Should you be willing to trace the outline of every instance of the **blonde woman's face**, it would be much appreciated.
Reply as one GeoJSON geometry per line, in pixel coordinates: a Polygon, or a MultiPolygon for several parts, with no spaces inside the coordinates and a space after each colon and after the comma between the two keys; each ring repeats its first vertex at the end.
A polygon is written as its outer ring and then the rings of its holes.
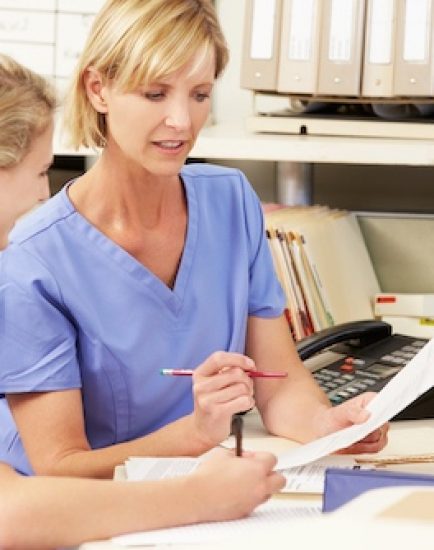
{"type": "Polygon", "coordinates": [[[213,55],[202,58],[197,57],[184,67],[168,77],[142,87],[131,93],[120,93],[110,88],[104,88],[103,93],[106,104],[106,111],[108,131],[108,150],[116,153],[120,161],[124,160],[127,164],[157,176],[169,176],[178,174],[209,114],[214,80],[215,65],[213,55]]]}
{"type": "Polygon", "coordinates": [[[44,132],[35,139],[29,152],[19,163],[11,168],[0,169],[0,227],[7,227],[12,228],[17,218],[25,213],[39,203],[48,199],[49,195],[48,176],[47,172],[52,162],[53,151],[52,153],[53,125],[52,123],[44,132]]]}

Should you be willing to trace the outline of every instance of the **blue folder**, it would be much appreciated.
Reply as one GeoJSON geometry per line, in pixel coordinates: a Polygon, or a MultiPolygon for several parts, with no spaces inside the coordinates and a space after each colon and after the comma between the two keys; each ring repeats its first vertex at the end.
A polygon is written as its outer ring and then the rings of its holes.
{"type": "Polygon", "coordinates": [[[325,477],[322,512],[331,512],[366,491],[377,488],[396,486],[425,486],[430,485],[434,486],[434,475],[416,474],[406,472],[358,469],[327,468],[325,472],[325,477]]]}

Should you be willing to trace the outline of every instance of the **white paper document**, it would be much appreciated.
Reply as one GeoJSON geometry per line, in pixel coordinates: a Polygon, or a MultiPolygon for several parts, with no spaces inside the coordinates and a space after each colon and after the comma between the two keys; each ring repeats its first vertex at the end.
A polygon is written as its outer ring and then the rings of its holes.
{"type": "Polygon", "coordinates": [[[286,484],[281,493],[297,493],[322,494],[324,491],[325,469],[329,468],[354,468],[358,466],[355,459],[347,456],[340,455],[336,456],[327,456],[310,463],[283,470],[280,472],[286,477],[286,484]]]}
{"type": "Polygon", "coordinates": [[[260,506],[247,518],[229,521],[204,523],[137,533],[116,537],[112,539],[114,543],[123,546],[131,546],[161,544],[174,544],[215,543],[227,541],[233,541],[238,538],[242,538],[239,544],[242,548],[242,542],[251,541],[255,534],[261,534],[266,529],[280,528],[286,526],[288,522],[297,518],[316,517],[321,515],[320,505],[315,505],[310,501],[300,501],[294,502],[283,499],[271,500],[260,506]]]}
{"type": "Polygon", "coordinates": [[[277,469],[293,468],[313,461],[349,446],[363,438],[393,417],[434,385],[434,340],[431,340],[374,398],[367,406],[371,414],[367,421],[362,424],[354,425],[301,446],[278,457],[277,469]]]}
{"type": "MultiPolygon", "coordinates": [[[[286,477],[286,484],[282,493],[300,493],[319,494],[323,493],[325,473],[326,468],[356,468],[356,462],[353,458],[346,456],[327,456],[313,462],[293,468],[286,469],[281,472],[286,477]]],[[[137,481],[146,480],[150,481],[188,475],[194,471],[206,455],[198,458],[180,457],[163,457],[159,458],[147,457],[131,457],[125,463],[126,477],[128,481],[137,481]]]]}

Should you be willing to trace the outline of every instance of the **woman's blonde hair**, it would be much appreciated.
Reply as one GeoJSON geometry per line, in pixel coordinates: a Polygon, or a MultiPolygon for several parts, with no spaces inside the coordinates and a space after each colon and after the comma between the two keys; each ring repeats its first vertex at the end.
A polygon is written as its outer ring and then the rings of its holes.
{"type": "Polygon", "coordinates": [[[8,168],[19,163],[29,151],[34,139],[43,132],[51,122],[56,105],[56,101],[54,89],[44,78],[23,66],[8,56],[0,54],[0,168],[8,168]]]}
{"type": "Polygon", "coordinates": [[[88,98],[83,81],[86,70],[91,66],[102,74],[103,78],[122,92],[132,91],[140,86],[171,74],[186,65],[199,50],[205,57],[211,50],[215,55],[215,77],[220,75],[228,61],[228,50],[211,0],[108,0],[96,17],[78,64],[65,102],[64,125],[70,135],[72,147],[103,147],[106,142],[105,116],[95,111],[88,98]]]}

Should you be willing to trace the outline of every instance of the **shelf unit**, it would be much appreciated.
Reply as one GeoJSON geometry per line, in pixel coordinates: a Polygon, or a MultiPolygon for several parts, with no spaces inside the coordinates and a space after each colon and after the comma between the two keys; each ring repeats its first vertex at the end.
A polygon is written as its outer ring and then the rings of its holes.
{"type": "MultiPolygon", "coordinates": [[[[352,137],[264,134],[250,133],[240,125],[226,125],[207,126],[200,134],[190,156],[198,158],[217,159],[269,161],[304,163],[328,163],[427,166],[434,166],[434,140],[422,139],[401,139],[365,137],[352,137]]],[[[72,150],[62,145],[59,140],[55,139],[54,155],[69,155],[96,156],[96,151],[88,149],[72,150]]]]}
{"type": "MultiPolygon", "coordinates": [[[[216,159],[266,161],[278,162],[277,181],[279,200],[288,204],[310,204],[312,194],[312,163],[326,163],[372,165],[383,165],[434,166],[434,140],[390,138],[299,135],[262,134],[249,132],[240,125],[221,124],[204,128],[189,156],[211,160],[216,159]]],[[[96,155],[95,150],[83,149],[76,152],[62,146],[59,139],[55,139],[54,151],[56,155],[80,155],[91,157],[96,155]]]]}
{"type": "Polygon", "coordinates": [[[363,137],[351,137],[267,134],[251,133],[241,126],[221,125],[216,125],[203,129],[190,156],[214,159],[220,158],[227,159],[291,162],[302,163],[329,163],[434,166],[434,140],[422,139],[406,139],[363,137]]]}

